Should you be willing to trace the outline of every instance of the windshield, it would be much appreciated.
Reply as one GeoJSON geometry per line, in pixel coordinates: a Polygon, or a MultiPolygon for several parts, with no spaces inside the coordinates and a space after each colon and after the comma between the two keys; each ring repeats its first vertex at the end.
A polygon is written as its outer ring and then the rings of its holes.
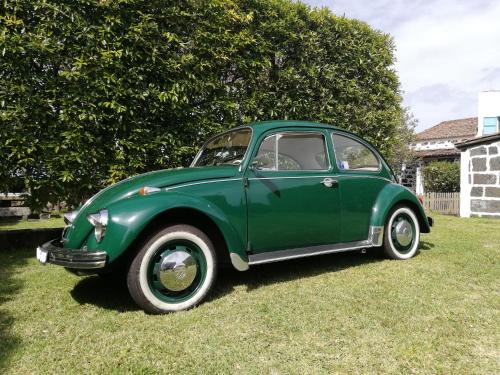
{"type": "Polygon", "coordinates": [[[224,133],[214,138],[204,145],[193,165],[194,167],[201,166],[214,166],[226,164],[233,165],[239,165],[243,160],[251,138],[251,129],[245,128],[224,133]]]}

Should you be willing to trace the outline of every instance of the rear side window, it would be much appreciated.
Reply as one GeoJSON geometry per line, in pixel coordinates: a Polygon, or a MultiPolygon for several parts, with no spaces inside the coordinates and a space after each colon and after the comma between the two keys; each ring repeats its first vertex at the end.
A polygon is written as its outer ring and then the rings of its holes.
{"type": "Polygon", "coordinates": [[[277,170],[281,171],[304,170],[327,170],[329,166],[324,135],[320,133],[297,133],[283,133],[275,134],[264,139],[260,146],[258,153],[254,160],[256,168],[260,170],[277,170]]]}
{"type": "Polygon", "coordinates": [[[370,149],[361,143],[351,138],[337,134],[332,135],[337,165],[340,170],[374,171],[378,171],[380,167],[380,164],[378,159],[370,149]]]}

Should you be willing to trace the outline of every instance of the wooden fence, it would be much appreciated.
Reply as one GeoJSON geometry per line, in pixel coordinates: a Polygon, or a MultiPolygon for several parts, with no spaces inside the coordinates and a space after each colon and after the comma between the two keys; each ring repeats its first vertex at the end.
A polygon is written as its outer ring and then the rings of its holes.
{"type": "Polygon", "coordinates": [[[452,193],[436,193],[432,192],[424,194],[424,207],[429,210],[443,214],[450,215],[459,215],[460,203],[460,192],[452,193]]]}

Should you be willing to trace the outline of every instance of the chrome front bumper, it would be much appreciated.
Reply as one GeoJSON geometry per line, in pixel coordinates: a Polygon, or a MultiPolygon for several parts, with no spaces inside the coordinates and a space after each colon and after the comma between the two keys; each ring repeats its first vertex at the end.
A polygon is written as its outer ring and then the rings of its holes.
{"type": "Polygon", "coordinates": [[[48,242],[47,242],[37,248],[36,252],[37,254],[37,258],[42,264],[49,263],[73,269],[98,269],[106,266],[107,255],[104,251],[92,252],[84,251],[80,249],[70,249],[64,248],[59,240],[53,240],[48,242]]]}

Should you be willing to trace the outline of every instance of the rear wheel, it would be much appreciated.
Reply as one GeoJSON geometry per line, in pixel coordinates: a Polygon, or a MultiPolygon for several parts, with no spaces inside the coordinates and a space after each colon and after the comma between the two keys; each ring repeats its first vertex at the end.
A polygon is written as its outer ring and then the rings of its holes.
{"type": "Polygon", "coordinates": [[[383,246],[385,254],[390,258],[400,260],[408,259],[414,256],[418,249],[420,234],[419,222],[414,212],[408,206],[396,206],[391,212],[387,221],[384,232],[384,242],[383,246]]]}
{"type": "Polygon", "coordinates": [[[149,313],[163,313],[188,309],[200,303],[209,292],[214,282],[216,274],[216,258],[213,244],[205,234],[196,228],[188,225],[173,225],[158,232],[144,244],[132,262],[127,277],[127,283],[131,296],[139,306],[149,313]]]}

